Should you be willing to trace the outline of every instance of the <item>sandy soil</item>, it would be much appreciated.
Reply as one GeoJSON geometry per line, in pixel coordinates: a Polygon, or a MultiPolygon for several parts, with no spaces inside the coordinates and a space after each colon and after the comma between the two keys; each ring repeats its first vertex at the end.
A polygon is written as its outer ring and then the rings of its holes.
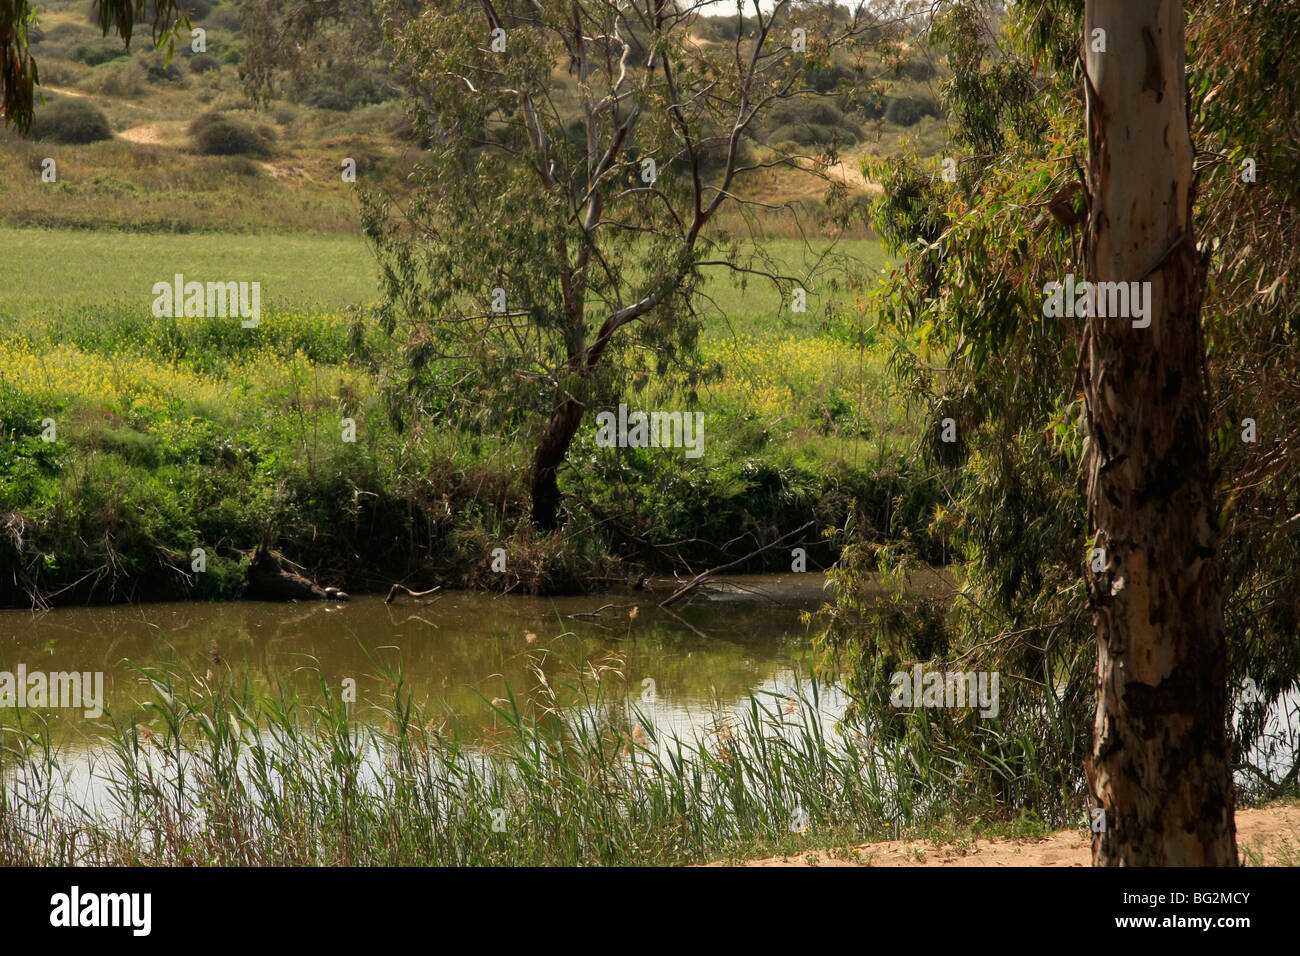
{"type": "MultiPolygon", "coordinates": [[[[827,176],[845,184],[850,193],[859,192],[865,192],[875,195],[879,194],[883,191],[879,184],[868,181],[861,173],[861,155],[846,156],[836,163],[820,167],[827,176]]],[[[812,164],[805,162],[803,168],[809,168],[812,164]]]]}
{"type": "Polygon", "coordinates": [[[307,170],[300,164],[290,162],[274,163],[259,161],[258,165],[274,179],[295,179],[300,180],[310,178],[307,170]]]}
{"type": "Polygon", "coordinates": [[[144,124],[126,129],[118,134],[119,138],[139,144],[175,146],[182,145],[188,141],[187,130],[189,123],[182,121],[176,122],[163,122],[144,124]]]}
{"type": "MultiPolygon", "coordinates": [[[[1014,839],[978,840],[968,844],[938,844],[923,840],[868,843],[832,855],[824,851],[815,851],[788,857],[771,857],[749,861],[745,866],[957,866],[961,867],[1006,866],[1057,867],[1090,865],[1090,834],[1078,831],[1061,831],[1041,839],[1014,839]]],[[[1253,862],[1247,851],[1259,854],[1266,865],[1293,865],[1300,856],[1300,805],[1278,805],[1238,811],[1236,817],[1238,848],[1249,863],[1253,862]]]]}
{"type": "Polygon", "coordinates": [[[48,91],[57,94],[80,98],[88,98],[88,94],[74,89],[43,85],[39,88],[44,91],[48,91]]]}
{"type": "MultiPolygon", "coordinates": [[[[60,87],[43,85],[37,88],[44,92],[48,92],[71,97],[93,99],[89,94],[75,89],[60,87]]],[[[127,102],[125,100],[117,99],[116,104],[129,109],[142,110],[147,109],[138,105],[127,102]]]]}

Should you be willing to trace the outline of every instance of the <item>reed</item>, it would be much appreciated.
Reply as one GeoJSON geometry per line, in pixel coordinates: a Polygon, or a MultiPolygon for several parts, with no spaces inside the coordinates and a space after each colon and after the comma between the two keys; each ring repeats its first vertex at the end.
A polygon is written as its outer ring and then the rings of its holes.
{"type": "Polygon", "coordinates": [[[537,686],[488,701],[495,724],[473,738],[443,732],[449,721],[411,698],[399,663],[373,659],[386,688],[381,700],[349,704],[314,663],[260,691],[223,665],[221,675],[195,673],[162,653],[158,662],[136,666],[148,694],[136,714],[107,713],[98,727],[96,774],[104,783],[94,804],[59,786],[68,755],[52,744],[48,726],[20,721],[0,733],[0,863],[24,865],[652,865],[738,859],[901,836],[919,825],[951,824],[953,809],[941,793],[942,775],[878,748],[868,727],[829,721],[823,713],[827,683],[801,679],[794,695],[754,694],[740,708],[717,705],[713,725],[688,739],[662,730],[646,707],[626,700],[615,664],[566,659],[561,680],[536,667],[537,686]]]}

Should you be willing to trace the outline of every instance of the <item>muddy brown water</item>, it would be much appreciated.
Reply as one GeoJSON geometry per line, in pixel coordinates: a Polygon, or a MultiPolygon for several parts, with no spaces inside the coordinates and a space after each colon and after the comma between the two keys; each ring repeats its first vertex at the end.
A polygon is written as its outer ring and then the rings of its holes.
{"type": "MultiPolygon", "coordinates": [[[[406,692],[458,734],[474,738],[495,723],[490,701],[512,694],[521,702],[543,700],[540,672],[565,697],[564,685],[599,676],[602,698],[652,704],[656,723],[689,733],[719,709],[744,701],[751,692],[783,693],[812,668],[811,634],[799,615],[822,604],[828,595],[821,574],[734,576],[668,612],[656,606],[672,589],[672,582],[659,582],[657,590],[552,598],[451,591],[420,599],[401,597],[386,605],[381,596],[358,596],[346,603],[180,603],[59,609],[46,612],[0,611],[0,674],[71,673],[103,675],[103,703],[109,711],[148,725],[161,722],[139,706],[152,695],[147,678],[137,669],[173,657],[196,683],[245,677],[260,690],[273,691],[281,682],[317,699],[320,681],[339,691],[355,680],[358,716],[383,721],[393,677],[400,667],[406,692]]],[[[95,746],[103,717],[50,700],[26,712],[49,720],[61,745],[74,750],[95,746]]],[[[12,705],[0,706],[0,724],[12,724],[18,715],[12,705]]]]}
{"type": "MultiPolygon", "coordinates": [[[[534,714],[551,704],[542,682],[557,691],[561,706],[584,704],[577,692],[564,689],[581,682],[609,705],[633,704],[669,737],[696,738],[745,706],[750,695],[804,696],[815,659],[811,631],[799,617],[830,599],[822,574],[729,576],[672,611],[656,607],[673,589],[673,582],[657,582],[657,590],[552,598],[450,591],[422,599],[357,596],[347,603],[180,603],[60,609],[46,612],[0,611],[0,727],[46,720],[59,750],[72,759],[76,790],[94,789],[89,766],[103,750],[104,725],[111,715],[161,732],[161,717],[140,705],[153,695],[148,680],[138,669],[170,656],[197,683],[247,679],[257,689],[274,695],[278,686],[294,687],[309,701],[319,700],[321,681],[339,693],[347,680],[356,681],[356,718],[383,727],[391,710],[392,677],[400,667],[404,690],[443,731],[472,743],[492,736],[502,725],[491,704],[513,694],[521,711],[534,714]],[[104,715],[88,718],[83,707],[34,706],[21,711],[4,699],[4,679],[20,671],[102,675],[104,715]]],[[[1300,743],[1300,691],[1292,690],[1271,707],[1267,737],[1251,753],[1252,762],[1273,772],[1291,765],[1300,743]]],[[[842,714],[846,699],[838,688],[826,685],[817,707],[822,727],[829,732],[842,714]]]]}

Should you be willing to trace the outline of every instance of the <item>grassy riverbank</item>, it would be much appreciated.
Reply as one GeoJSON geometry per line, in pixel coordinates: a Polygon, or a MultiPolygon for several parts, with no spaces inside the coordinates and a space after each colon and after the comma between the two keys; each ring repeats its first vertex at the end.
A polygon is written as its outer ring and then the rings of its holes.
{"type": "MultiPolygon", "coordinates": [[[[6,864],[213,865],[498,865],[675,864],[793,852],[958,826],[961,810],[941,795],[944,774],[882,749],[867,728],[847,723],[833,729],[824,716],[820,685],[807,682],[795,696],[758,695],[737,710],[720,709],[709,731],[689,740],[666,737],[649,714],[653,707],[624,705],[617,673],[563,657],[564,644],[536,652],[537,680],[491,701],[490,727],[470,742],[444,733],[445,717],[411,698],[399,667],[384,671],[389,690],[384,699],[349,704],[320,673],[315,688],[292,679],[263,694],[219,665],[202,675],[170,662],[142,668],[147,697],[137,709],[105,714],[96,771],[105,782],[98,807],[60,791],[55,767],[62,758],[36,720],[6,733],[0,775],[20,782],[0,795],[0,861],[6,864]]],[[[987,809],[985,831],[1026,837],[1042,830],[1028,819],[987,809]]]]}
{"type": "MultiPolygon", "coordinates": [[[[690,397],[647,381],[624,397],[631,408],[696,408],[706,414],[704,456],[692,461],[676,453],[596,448],[593,427],[581,431],[561,477],[572,517],[560,533],[538,536],[526,522],[529,435],[501,429],[453,430],[425,420],[397,429],[382,401],[382,385],[400,359],[400,344],[384,337],[366,311],[374,292],[365,244],[344,236],[257,236],[193,239],[130,234],[4,230],[9,256],[0,302],[0,562],[13,571],[0,578],[0,605],[237,594],[249,552],[265,541],[322,582],[356,590],[386,589],[390,581],[540,590],[587,588],[647,570],[693,572],[743,554],[812,520],[805,542],[812,567],[828,565],[834,555],[816,529],[844,523],[855,504],[883,534],[922,533],[937,490],[913,479],[901,461],[913,440],[904,402],[887,384],[881,352],[872,344],[858,349],[824,319],[824,302],[801,314],[782,311],[776,291],[718,279],[708,290],[728,316],[705,335],[702,358],[723,368],[722,378],[690,397]],[[220,265],[222,275],[264,282],[264,312],[256,330],[222,318],[155,318],[150,311],[161,241],[182,272],[203,277],[220,265]],[[492,574],[489,555],[495,546],[508,549],[508,573],[492,574]],[[356,422],[355,443],[342,440],[344,418],[356,422]],[[207,570],[192,571],[192,553],[202,548],[207,570]]],[[[885,262],[875,242],[845,243],[850,261],[871,273],[885,262]]],[[[747,570],[789,568],[787,552],[770,552],[747,570]]],[[[832,274],[825,282],[826,300],[851,302],[832,274]]],[[[795,260],[798,247],[789,241],[775,251],[795,260]]]]}
{"type": "MultiPolygon", "coordinates": [[[[89,736],[70,749],[38,711],[16,710],[0,726],[0,865],[227,866],[632,865],[761,862],[979,865],[981,855],[1016,866],[1084,862],[1086,806],[1059,801],[1030,785],[1045,769],[1027,749],[1024,759],[969,760],[924,709],[898,712],[903,738],[855,716],[838,719],[829,684],[803,679],[788,693],[759,692],[731,705],[715,704],[705,728],[683,738],[656,721],[654,701],[635,700],[617,656],[592,657],[566,634],[529,646],[531,677],[475,702],[480,715],[468,733],[440,701],[413,693],[398,658],[371,658],[373,693],[349,699],[346,686],[311,664],[257,683],[224,661],[159,655],[146,662],[123,662],[139,676],[140,699],[110,706],[89,736]],[[1008,787],[1027,794],[1024,801],[1005,800],[1008,787]]],[[[1294,865],[1293,814],[1273,814],[1242,828],[1242,852],[1247,865],[1294,865]]],[[[986,740],[1005,749],[1024,746],[993,726],[986,740]]],[[[1240,809],[1261,803],[1242,797],[1240,809]]]]}

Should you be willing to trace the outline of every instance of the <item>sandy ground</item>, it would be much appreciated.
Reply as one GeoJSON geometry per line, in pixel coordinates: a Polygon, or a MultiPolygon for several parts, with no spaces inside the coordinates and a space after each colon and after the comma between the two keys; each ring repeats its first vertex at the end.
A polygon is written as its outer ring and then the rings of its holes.
{"type": "Polygon", "coordinates": [[[88,98],[87,94],[83,92],[69,88],[42,85],[39,89],[57,94],[81,98],[88,98]]]}
{"type": "MultiPolygon", "coordinates": [[[[84,92],[69,88],[43,85],[37,88],[43,92],[48,92],[71,97],[92,99],[90,95],[84,92]]],[[[115,103],[128,109],[143,110],[147,108],[119,99],[115,103]]]]}
{"type": "MultiPolygon", "coordinates": [[[[868,181],[861,173],[861,156],[855,154],[846,156],[838,162],[820,167],[826,175],[837,181],[844,183],[850,193],[859,192],[866,192],[876,196],[884,191],[879,184],[868,181]]],[[[813,168],[814,164],[806,162],[801,164],[803,168],[813,168]]]]}
{"type": "MultiPolygon", "coordinates": [[[[825,851],[815,851],[788,857],[771,857],[749,861],[745,866],[954,866],[965,867],[1002,866],[1061,867],[1090,865],[1090,835],[1081,830],[1058,832],[1046,838],[982,840],[941,845],[924,840],[869,843],[832,854],[825,851]]],[[[1259,853],[1265,865],[1294,865],[1300,857],[1300,805],[1278,805],[1239,811],[1236,816],[1238,848],[1248,864],[1255,862],[1248,852],[1259,853]]]]}
{"type": "Polygon", "coordinates": [[[188,144],[188,121],[167,121],[144,124],[126,129],[118,134],[119,138],[139,144],[171,146],[179,146],[188,144]]]}

